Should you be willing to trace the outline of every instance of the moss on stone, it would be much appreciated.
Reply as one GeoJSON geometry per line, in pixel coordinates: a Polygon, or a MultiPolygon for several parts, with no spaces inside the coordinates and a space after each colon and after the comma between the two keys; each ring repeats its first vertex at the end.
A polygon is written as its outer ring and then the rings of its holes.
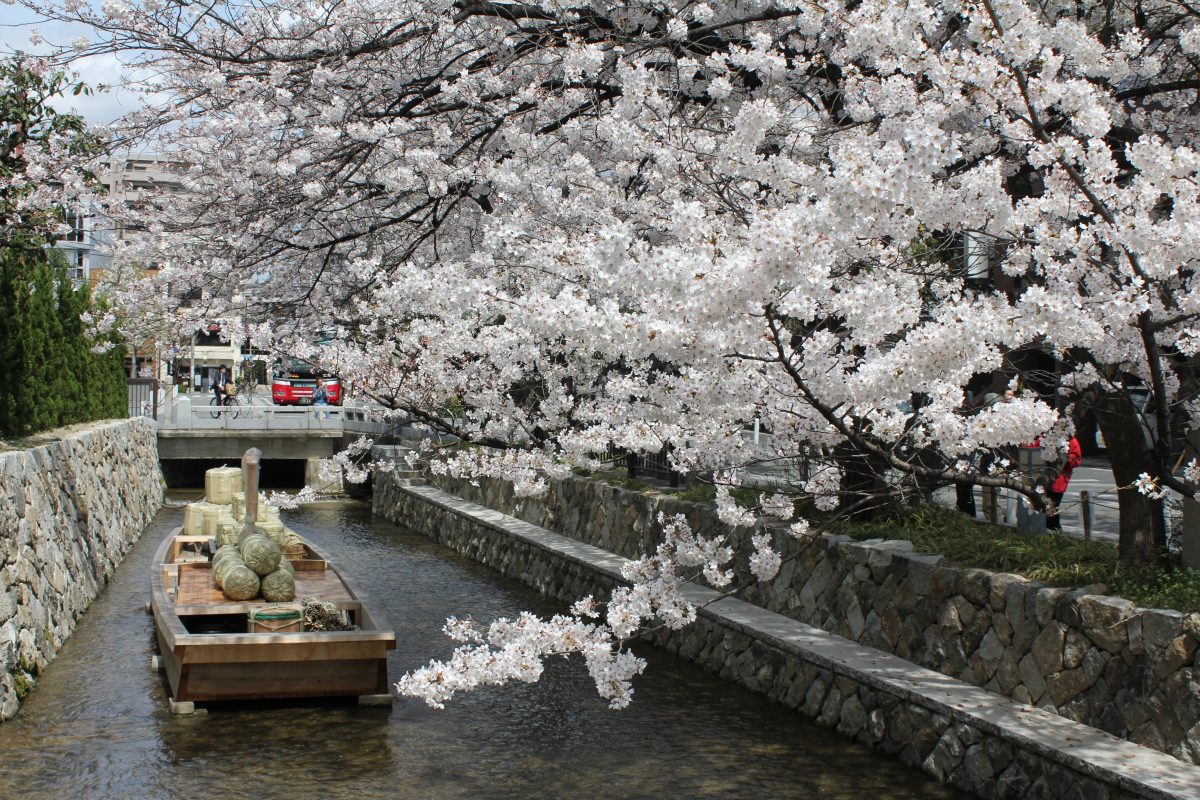
{"type": "Polygon", "coordinates": [[[23,672],[18,672],[13,675],[14,688],[18,699],[22,700],[27,696],[34,686],[36,682],[34,678],[23,672]]]}

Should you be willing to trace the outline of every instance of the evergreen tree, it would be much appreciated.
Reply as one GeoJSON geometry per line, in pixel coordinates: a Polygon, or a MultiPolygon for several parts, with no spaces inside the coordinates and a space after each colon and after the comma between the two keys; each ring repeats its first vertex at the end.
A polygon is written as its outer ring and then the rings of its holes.
{"type": "Polygon", "coordinates": [[[54,425],[64,425],[68,422],[88,417],[85,400],[84,377],[79,371],[89,360],[88,342],[80,316],[87,307],[76,309],[73,300],[77,293],[67,272],[66,260],[59,251],[54,251],[50,263],[54,280],[54,319],[59,328],[55,332],[55,345],[47,356],[47,383],[55,400],[54,411],[55,418],[54,425]]]}
{"type": "Polygon", "coordinates": [[[33,430],[42,430],[52,428],[60,424],[61,399],[56,392],[54,367],[57,360],[56,351],[61,345],[61,325],[58,318],[57,288],[50,263],[50,254],[47,250],[41,258],[31,259],[28,349],[29,359],[21,384],[24,397],[20,407],[24,410],[33,430]]]}
{"type": "Polygon", "coordinates": [[[82,314],[89,309],[89,297],[86,285],[76,288],[72,283],[64,266],[58,273],[57,310],[63,336],[62,345],[58,350],[62,365],[55,384],[62,399],[65,419],[94,419],[101,415],[101,403],[90,398],[91,362],[99,358],[91,352],[90,343],[83,325],[82,314]]]}
{"type": "MultiPolygon", "coordinates": [[[[51,152],[80,155],[95,151],[98,143],[78,116],[58,114],[45,102],[67,86],[62,73],[42,74],[18,62],[0,63],[0,436],[17,437],[70,423],[126,415],[126,393],[120,344],[98,354],[81,318],[91,305],[89,288],[72,286],[62,254],[52,248],[55,227],[65,218],[65,208],[55,205],[38,206],[40,182],[24,177],[31,158],[51,152]]],[[[63,164],[61,178],[78,166],[63,164]]]]}
{"type": "Polygon", "coordinates": [[[22,415],[25,386],[24,377],[30,360],[28,351],[30,316],[28,312],[30,291],[27,266],[31,251],[14,241],[11,246],[6,245],[0,252],[0,365],[0,430],[6,435],[19,435],[27,432],[28,426],[22,415]]]}

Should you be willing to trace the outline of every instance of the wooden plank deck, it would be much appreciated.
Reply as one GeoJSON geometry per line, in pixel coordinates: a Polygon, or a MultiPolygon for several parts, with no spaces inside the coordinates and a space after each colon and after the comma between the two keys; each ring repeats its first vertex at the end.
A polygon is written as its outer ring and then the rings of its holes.
{"type": "MultiPolygon", "coordinates": [[[[208,613],[242,613],[252,606],[272,604],[264,600],[256,602],[235,601],[225,597],[213,578],[211,563],[198,563],[183,563],[179,565],[179,582],[175,602],[176,608],[203,606],[213,607],[208,613]]],[[[296,586],[296,598],[315,598],[340,604],[356,602],[336,573],[329,569],[315,570],[297,568],[294,574],[296,586]]]]}

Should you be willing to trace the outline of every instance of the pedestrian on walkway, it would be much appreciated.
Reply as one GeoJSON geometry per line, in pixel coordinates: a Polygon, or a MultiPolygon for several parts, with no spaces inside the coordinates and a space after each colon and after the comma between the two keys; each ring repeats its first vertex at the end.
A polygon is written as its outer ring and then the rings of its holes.
{"type": "Polygon", "coordinates": [[[1059,509],[1061,502],[1070,482],[1071,476],[1075,468],[1081,464],[1082,458],[1081,446],[1076,438],[1072,436],[1069,443],[1065,462],[1046,493],[1048,498],[1053,502],[1053,513],[1048,513],[1046,520],[1047,530],[1062,531],[1059,509]]]}
{"type": "MultiPolygon", "coordinates": [[[[961,482],[956,484],[956,497],[958,510],[973,518],[976,514],[976,509],[973,483],[961,482]]],[[[995,453],[987,449],[977,451],[971,455],[969,462],[974,471],[981,475],[987,473],[995,459],[995,453]]],[[[1009,389],[1004,397],[994,392],[987,392],[976,407],[970,407],[967,413],[975,414],[989,407],[1008,400],[1009,389]]],[[[996,503],[996,491],[994,487],[982,486],[981,491],[983,504],[985,511],[984,516],[989,519],[994,515],[996,503]]]]}
{"type": "MultiPolygon", "coordinates": [[[[955,485],[956,495],[956,505],[959,511],[972,518],[976,517],[976,507],[974,495],[974,483],[969,481],[957,481],[955,485]]],[[[962,411],[964,416],[969,416],[977,412],[981,406],[976,406],[974,399],[968,394],[965,400],[962,411]]],[[[973,453],[965,460],[967,471],[976,470],[979,453],[973,453]]]]}

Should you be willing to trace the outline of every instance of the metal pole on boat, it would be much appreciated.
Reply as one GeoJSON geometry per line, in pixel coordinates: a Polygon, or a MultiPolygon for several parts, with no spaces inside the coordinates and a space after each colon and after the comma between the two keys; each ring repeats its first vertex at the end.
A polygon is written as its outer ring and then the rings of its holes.
{"type": "Polygon", "coordinates": [[[249,448],[242,457],[242,470],[244,482],[245,508],[243,535],[248,536],[253,533],[258,513],[259,483],[259,470],[262,452],[257,448],[249,448]]]}

